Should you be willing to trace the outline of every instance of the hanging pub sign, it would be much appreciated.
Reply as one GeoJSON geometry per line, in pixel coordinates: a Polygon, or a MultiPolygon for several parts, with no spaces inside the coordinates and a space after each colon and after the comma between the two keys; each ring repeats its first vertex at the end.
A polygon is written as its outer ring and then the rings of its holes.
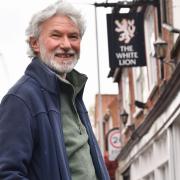
{"type": "Polygon", "coordinates": [[[113,13],[115,14],[107,14],[107,26],[108,36],[109,58],[109,62],[110,68],[123,67],[129,67],[146,66],[145,50],[144,33],[144,25],[143,21],[144,21],[142,13],[117,14],[113,13]]]}

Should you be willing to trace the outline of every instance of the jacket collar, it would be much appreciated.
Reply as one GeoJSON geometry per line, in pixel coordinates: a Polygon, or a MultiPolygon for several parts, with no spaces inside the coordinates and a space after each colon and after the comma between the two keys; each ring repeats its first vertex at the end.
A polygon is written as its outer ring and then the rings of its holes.
{"type": "MultiPolygon", "coordinates": [[[[59,78],[58,78],[56,73],[53,71],[45,64],[39,60],[40,59],[36,57],[32,59],[32,61],[27,68],[25,72],[26,75],[30,76],[34,79],[37,80],[41,87],[47,90],[52,93],[56,94],[56,96],[59,92],[59,78]]],[[[81,86],[77,96],[82,97],[83,95],[84,87],[87,80],[87,76],[78,72],[75,70],[73,70],[73,71],[67,74],[67,78],[72,80],[75,84],[73,85],[77,86],[81,86]],[[76,78],[78,79],[75,79],[76,78]]]]}
{"type": "Polygon", "coordinates": [[[58,79],[55,73],[56,72],[51,71],[46,65],[39,60],[40,59],[36,57],[32,59],[32,61],[27,68],[25,72],[26,75],[30,76],[34,79],[38,81],[38,82],[41,86],[43,88],[47,90],[52,93],[57,94],[58,92],[58,79]]]}

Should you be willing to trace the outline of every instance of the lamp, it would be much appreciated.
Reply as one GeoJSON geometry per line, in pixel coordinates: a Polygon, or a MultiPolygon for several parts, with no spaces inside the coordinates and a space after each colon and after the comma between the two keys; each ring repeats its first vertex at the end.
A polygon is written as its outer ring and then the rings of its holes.
{"type": "Polygon", "coordinates": [[[163,63],[167,63],[163,60],[166,56],[167,44],[168,43],[161,38],[159,36],[155,42],[154,41],[155,56],[157,58],[160,60],[161,72],[161,79],[164,79],[164,68],[163,63]]]}
{"type": "Polygon", "coordinates": [[[157,58],[161,60],[163,60],[166,56],[167,46],[167,42],[162,39],[161,39],[159,36],[155,42],[154,41],[155,56],[157,58]]]}
{"type": "Polygon", "coordinates": [[[124,125],[126,125],[128,118],[129,115],[128,114],[124,109],[123,111],[120,115],[121,121],[122,121],[124,125]]]}

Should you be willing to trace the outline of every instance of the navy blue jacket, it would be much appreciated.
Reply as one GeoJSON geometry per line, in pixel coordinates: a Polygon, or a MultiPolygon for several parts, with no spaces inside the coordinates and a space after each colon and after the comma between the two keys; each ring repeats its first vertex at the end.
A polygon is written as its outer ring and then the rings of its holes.
{"type": "MultiPolygon", "coordinates": [[[[0,180],[71,180],[71,178],[64,141],[61,120],[60,104],[59,103],[61,86],[60,88],[57,77],[54,72],[51,71],[35,57],[26,70],[24,75],[10,90],[5,97],[4,97],[0,106],[0,180]]],[[[99,180],[109,180],[109,176],[105,167],[103,159],[89,121],[88,114],[83,102],[82,97],[83,92],[81,90],[76,99],[76,107],[82,122],[86,128],[89,138],[90,151],[97,176],[99,180]]]]}

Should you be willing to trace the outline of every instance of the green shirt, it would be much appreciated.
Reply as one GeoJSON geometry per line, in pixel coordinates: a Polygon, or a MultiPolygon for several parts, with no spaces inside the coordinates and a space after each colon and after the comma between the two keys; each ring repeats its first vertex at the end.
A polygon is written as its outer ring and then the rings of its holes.
{"type": "Polygon", "coordinates": [[[66,80],[61,78],[58,79],[60,79],[61,87],[61,95],[60,99],[63,129],[65,143],[67,155],[68,157],[72,180],[96,180],[96,176],[95,171],[90,152],[90,148],[88,142],[88,136],[86,130],[79,117],[75,106],[75,98],[78,93],[83,87],[84,86],[87,79],[87,77],[86,76],[81,74],[74,70],[70,73],[68,73],[66,80]]]}

